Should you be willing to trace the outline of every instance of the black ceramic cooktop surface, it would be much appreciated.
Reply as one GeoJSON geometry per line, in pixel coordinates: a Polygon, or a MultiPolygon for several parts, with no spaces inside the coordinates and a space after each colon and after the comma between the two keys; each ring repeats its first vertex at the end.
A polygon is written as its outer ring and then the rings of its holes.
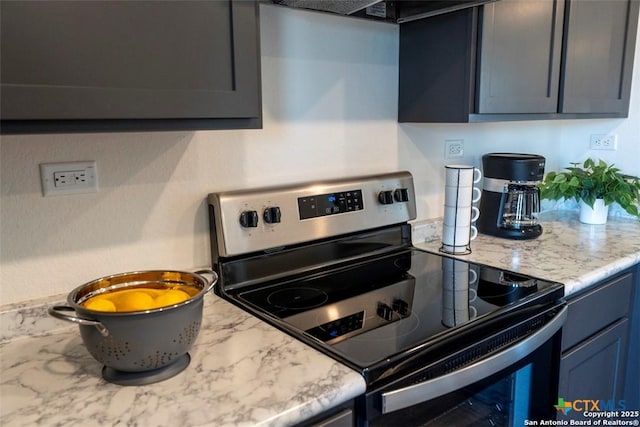
{"type": "Polygon", "coordinates": [[[295,335],[319,345],[357,366],[364,367],[377,363],[392,355],[412,350],[437,337],[510,311],[527,301],[544,295],[555,300],[563,295],[563,285],[408,248],[401,252],[331,271],[238,292],[234,297],[252,309],[258,311],[295,335]]]}

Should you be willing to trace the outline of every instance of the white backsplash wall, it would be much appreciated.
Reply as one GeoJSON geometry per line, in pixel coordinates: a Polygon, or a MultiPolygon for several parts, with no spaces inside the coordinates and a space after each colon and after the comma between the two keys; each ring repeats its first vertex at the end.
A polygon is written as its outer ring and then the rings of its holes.
{"type": "MultiPolygon", "coordinates": [[[[556,121],[457,125],[397,125],[398,26],[264,5],[261,9],[262,71],[264,126],[263,130],[2,136],[0,147],[0,304],[6,304],[62,294],[88,281],[108,274],[141,269],[161,268],[192,269],[210,265],[209,230],[205,197],[208,192],[297,181],[408,169],[415,175],[420,219],[440,217],[444,139],[465,139],[465,162],[478,163],[481,153],[500,150],[536,152],[548,156],[551,169],[588,153],[588,135],[613,130],[619,135],[619,151],[612,153],[618,163],[626,162],[638,172],[639,96],[634,93],[629,120],[556,121]],[[100,186],[99,193],[49,197],[41,197],[39,163],[96,159],[100,186]]],[[[636,53],[635,92],[640,81],[636,53]]]]}
{"type": "MultiPolygon", "coordinates": [[[[400,124],[398,140],[400,165],[412,171],[416,185],[419,189],[418,218],[434,218],[443,216],[444,192],[444,164],[469,164],[482,169],[481,160],[483,154],[493,152],[515,152],[539,154],[546,158],[546,172],[560,170],[574,162],[582,162],[589,157],[613,163],[626,173],[640,176],[640,96],[636,95],[632,100],[632,109],[628,119],[604,120],[572,120],[488,123],[477,123],[460,125],[442,124],[400,124]],[[589,150],[590,134],[603,134],[614,133],[618,135],[618,151],[589,150]],[[449,139],[464,140],[464,158],[444,160],[444,142],[449,139]]],[[[634,89],[640,85],[639,65],[636,60],[634,89]]]]}

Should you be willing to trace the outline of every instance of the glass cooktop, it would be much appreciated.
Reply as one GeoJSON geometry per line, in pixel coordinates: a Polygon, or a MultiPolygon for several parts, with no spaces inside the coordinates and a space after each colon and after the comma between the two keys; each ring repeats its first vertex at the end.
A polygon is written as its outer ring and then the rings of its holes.
{"type": "Polygon", "coordinates": [[[273,285],[242,291],[230,296],[296,336],[326,349],[355,365],[362,368],[378,363],[392,355],[415,349],[453,331],[478,324],[512,311],[516,307],[543,299],[554,300],[563,296],[563,285],[413,249],[407,249],[401,252],[354,264],[330,271],[278,282],[273,285]]]}

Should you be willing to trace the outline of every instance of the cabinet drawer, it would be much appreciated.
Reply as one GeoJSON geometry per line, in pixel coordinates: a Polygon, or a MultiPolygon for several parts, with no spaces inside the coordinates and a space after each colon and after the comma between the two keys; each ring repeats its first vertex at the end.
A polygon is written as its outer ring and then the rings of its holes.
{"type": "Polygon", "coordinates": [[[567,350],[617,320],[627,315],[630,309],[631,298],[633,286],[633,274],[629,272],[602,284],[594,289],[569,300],[568,318],[563,328],[562,343],[562,351],[567,350]]]}

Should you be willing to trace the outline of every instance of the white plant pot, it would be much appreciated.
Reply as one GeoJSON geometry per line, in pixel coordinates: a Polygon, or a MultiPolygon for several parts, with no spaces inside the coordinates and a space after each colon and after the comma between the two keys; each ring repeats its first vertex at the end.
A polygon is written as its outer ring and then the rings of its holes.
{"type": "Polygon", "coordinates": [[[607,221],[609,206],[605,206],[603,199],[597,199],[594,204],[593,208],[592,208],[582,200],[580,202],[580,222],[588,224],[605,224],[607,221]]]}

